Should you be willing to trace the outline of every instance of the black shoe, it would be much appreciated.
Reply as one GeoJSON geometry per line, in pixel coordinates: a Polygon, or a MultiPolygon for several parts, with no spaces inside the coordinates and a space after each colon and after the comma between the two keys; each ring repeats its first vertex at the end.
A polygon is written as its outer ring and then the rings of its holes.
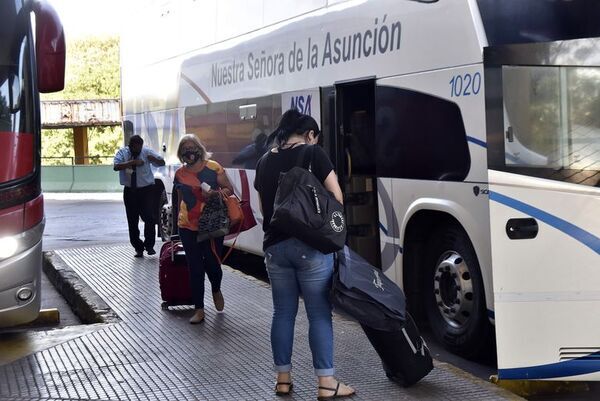
{"type": "Polygon", "coordinates": [[[136,250],[136,252],[134,256],[134,257],[139,258],[143,257],[143,250],[136,250]]]}
{"type": "Polygon", "coordinates": [[[153,249],[155,248],[146,248],[146,251],[148,255],[155,255],[156,253],[157,252],[153,249]]]}

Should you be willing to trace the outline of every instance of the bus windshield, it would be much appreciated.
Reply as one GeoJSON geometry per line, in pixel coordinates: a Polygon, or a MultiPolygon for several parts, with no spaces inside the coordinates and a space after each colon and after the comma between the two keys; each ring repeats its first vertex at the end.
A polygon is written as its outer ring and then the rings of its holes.
{"type": "Polygon", "coordinates": [[[27,33],[27,23],[19,14],[15,8],[15,2],[1,2],[0,7],[0,186],[7,183],[27,177],[33,173],[36,165],[36,141],[32,118],[34,116],[33,103],[30,87],[32,80],[30,64],[30,45],[27,33]]]}

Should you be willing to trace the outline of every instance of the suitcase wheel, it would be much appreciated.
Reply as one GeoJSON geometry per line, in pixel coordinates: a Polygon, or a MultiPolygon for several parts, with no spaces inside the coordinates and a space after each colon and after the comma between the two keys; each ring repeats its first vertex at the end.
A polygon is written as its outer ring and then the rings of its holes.
{"type": "Polygon", "coordinates": [[[165,301],[161,303],[161,309],[164,310],[168,310],[169,306],[169,303],[165,301]]]}

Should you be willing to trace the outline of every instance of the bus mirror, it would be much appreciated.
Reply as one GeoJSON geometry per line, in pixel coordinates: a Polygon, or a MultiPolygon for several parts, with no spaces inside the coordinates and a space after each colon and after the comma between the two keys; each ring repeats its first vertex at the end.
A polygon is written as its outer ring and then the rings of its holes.
{"type": "Polygon", "coordinates": [[[59,18],[53,7],[47,2],[43,0],[35,0],[33,3],[33,11],[36,17],[36,48],[37,70],[38,88],[40,92],[45,93],[55,92],[63,90],[64,86],[65,64],[65,40],[63,28],[59,18]]]}

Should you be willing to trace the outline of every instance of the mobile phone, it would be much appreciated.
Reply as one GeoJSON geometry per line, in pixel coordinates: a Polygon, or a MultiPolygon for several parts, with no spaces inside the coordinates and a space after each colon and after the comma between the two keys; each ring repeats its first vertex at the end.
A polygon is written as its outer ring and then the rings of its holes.
{"type": "Polygon", "coordinates": [[[203,191],[205,192],[209,192],[211,190],[211,186],[205,182],[203,182],[200,186],[203,191]]]}

